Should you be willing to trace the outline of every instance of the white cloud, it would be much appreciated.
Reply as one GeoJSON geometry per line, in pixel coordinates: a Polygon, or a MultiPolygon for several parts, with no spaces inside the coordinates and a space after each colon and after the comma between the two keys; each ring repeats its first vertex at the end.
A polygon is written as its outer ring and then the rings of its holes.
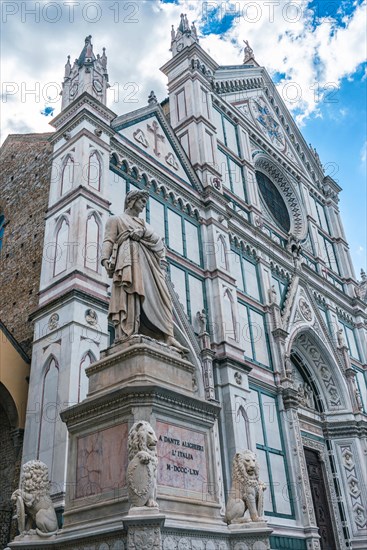
{"type": "MultiPolygon", "coordinates": [[[[320,19],[315,27],[312,18],[313,14],[308,8],[308,2],[304,0],[297,1],[298,11],[284,10],[285,5],[297,6],[295,2],[289,3],[275,2],[273,11],[258,0],[261,16],[255,24],[248,21],[252,17],[245,10],[247,1],[236,2],[241,8],[242,17],[236,19],[233,26],[224,38],[228,41],[235,39],[236,44],[242,44],[242,38],[248,39],[255,53],[257,61],[266,67],[271,74],[283,73],[287,76],[279,82],[278,89],[290,110],[302,110],[296,118],[300,124],[306,116],[319,111],[320,102],[335,99],[342,78],[353,75],[358,66],[365,60],[366,42],[365,22],[366,18],[366,0],[354,9],[353,13],[344,20],[345,28],[338,28],[336,20],[329,18],[320,19]],[[287,101],[288,97],[294,100],[294,94],[298,91],[298,102],[287,101]]],[[[221,63],[227,63],[230,52],[217,37],[211,37],[203,42],[210,41],[211,53],[221,63]]],[[[237,62],[241,62],[236,46],[232,44],[232,61],[237,58],[237,62]]]]}
{"type": "MultiPolygon", "coordinates": [[[[171,24],[178,25],[180,12],[187,12],[190,20],[195,20],[199,29],[203,27],[204,4],[196,0],[182,0],[180,4],[162,4],[157,0],[121,1],[117,3],[104,0],[100,5],[100,19],[93,24],[94,11],[85,12],[85,4],[76,2],[72,21],[71,8],[60,2],[62,16],[58,22],[49,22],[55,15],[53,11],[43,11],[48,2],[41,2],[39,23],[35,23],[35,16],[21,11],[34,6],[36,2],[18,3],[19,12],[8,16],[7,22],[3,24],[2,53],[4,61],[2,67],[3,91],[18,90],[2,102],[3,136],[22,124],[37,132],[50,131],[49,120],[40,114],[50,92],[54,95],[56,88],[46,87],[49,82],[61,84],[67,54],[71,54],[72,61],[81,52],[86,34],[92,34],[95,52],[101,52],[102,46],[106,46],[111,84],[118,82],[120,104],[113,103],[114,94],[110,92],[109,106],[118,114],[141,107],[146,104],[148,94],[153,88],[160,100],[166,96],[166,77],[158,70],[171,56],[169,50],[171,24]],[[36,87],[40,90],[40,98],[25,92],[36,87]]],[[[307,0],[287,3],[274,1],[274,13],[267,2],[257,1],[258,10],[246,0],[231,2],[218,1],[209,3],[218,5],[217,16],[222,17],[235,9],[242,15],[234,19],[232,27],[222,36],[213,34],[203,37],[200,43],[219,64],[242,64],[243,38],[249,40],[259,63],[267,68],[270,74],[280,73],[286,75],[277,86],[287,101],[287,92],[294,92],[297,88],[289,86],[290,81],[297,84],[299,92],[299,101],[287,105],[292,110],[297,109],[297,120],[299,124],[312,113],[320,117],[320,101],[324,96],[324,87],[328,82],[338,87],[342,78],[351,77],[364,58],[365,46],[365,18],[366,0],[355,8],[352,14],[345,19],[345,27],[339,29],[334,19],[322,19],[314,26],[307,0]]],[[[56,111],[61,107],[57,97],[56,111]]]]}

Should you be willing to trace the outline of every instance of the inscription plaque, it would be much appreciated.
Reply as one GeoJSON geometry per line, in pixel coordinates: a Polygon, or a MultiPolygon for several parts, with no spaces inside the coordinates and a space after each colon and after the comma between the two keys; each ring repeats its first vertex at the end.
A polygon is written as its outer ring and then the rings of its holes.
{"type": "Polygon", "coordinates": [[[207,468],[207,457],[205,435],[204,433],[163,422],[157,421],[156,426],[156,434],[158,438],[158,443],[157,447],[159,460],[158,465],[158,484],[171,487],[194,491],[202,493],[207,485],[208,481],[207,468]]]}
{"type": "Polygon", "coordinates": [[[121,487],[126,486],[127,450],[127,446],[128,426],[126,422],[79,438],[77,444],[76,498],[78,498],[101,493],[121,487]]]}

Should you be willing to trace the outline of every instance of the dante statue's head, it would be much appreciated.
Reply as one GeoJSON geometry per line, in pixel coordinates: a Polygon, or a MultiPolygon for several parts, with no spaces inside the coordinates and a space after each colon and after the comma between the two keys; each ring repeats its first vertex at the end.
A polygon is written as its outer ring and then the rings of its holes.
{"type": "Polygon", "coordinates": [[[125,198],[124,208],[125,210],[130,207],[133,207],[135,202],[140,198],[144,197],[148,200],[149,196],[149,192],[144,190],[133,190],[129,192],[128,192],[125,198]]]}

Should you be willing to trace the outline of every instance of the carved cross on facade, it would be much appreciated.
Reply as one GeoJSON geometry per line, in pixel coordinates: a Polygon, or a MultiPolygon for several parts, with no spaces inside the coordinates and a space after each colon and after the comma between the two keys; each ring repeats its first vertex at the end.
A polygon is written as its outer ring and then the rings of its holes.
{"type": "Polygon", "coordinates": [[[162,135],[158,133],[159,129],[159,126],[155,120],[154,120],[151,127],[148,123],[147,128],[149,132],[153,133],[154,137],[154,152],[156,156],[160,157],[160,154],[158,146],[159,146],[159,141],[163,142],[165,138],[164,135],[162,135]]]}

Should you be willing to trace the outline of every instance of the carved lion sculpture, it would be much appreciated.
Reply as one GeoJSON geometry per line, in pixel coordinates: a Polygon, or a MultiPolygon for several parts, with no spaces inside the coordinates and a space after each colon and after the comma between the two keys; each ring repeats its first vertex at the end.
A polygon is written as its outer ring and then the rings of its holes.
{"type": "Polygon", "coordinates": [[[20,488],[13,493],[11,499],[16,503],[18,524],[18,529],[21,536],[28,534],[37,534],[40,536],[50,536],[56,534],[58,526],[55,510],[49,494],[50,483],[48,475],[48,470],[47,465],[37,460],[31,460],[23,465],[21,479],[20,488]],[[35,530],[31,528],[35,526],[35,530]]]}
{"type": "Polygon", "coordinates": [[[263,482],[259,481],[259,467],[256,456],[251,450],[246,450],[241,452],[237,452],[233,460],[232,471],[232,488],[227,502],[225,518],[227,524],[236,523],[244,523],[248,521],[264,521],[263,514],[263,493],[266,488],[263,482]],[[251,520],[245,518],[244,515],[248,509],[251,520]]]}
{"type": "Polygon", "coordinates": [[[128,454],[129,462],[127,472],[127,479],[130,507],[140,507],[144,506],[151,507],[158,507],[156,501],[157,479],[157,466],[158,462],[156,449],[157,443],[157,438],[153,429],[149,423],[145,421],[140,421],[135,423],[129,431],[128,440],[128,454]]]}

